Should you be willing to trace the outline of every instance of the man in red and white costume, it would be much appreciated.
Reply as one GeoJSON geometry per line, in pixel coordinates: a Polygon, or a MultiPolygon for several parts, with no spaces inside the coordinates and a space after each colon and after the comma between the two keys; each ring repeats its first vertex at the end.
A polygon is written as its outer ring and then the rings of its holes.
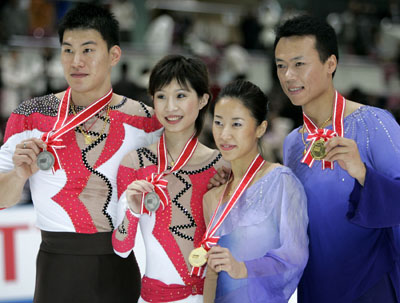
{"type": "Polygon", "coordinates": [[[61,61],[69,87],[66,91],[25,101],[13,112],[8,121],[4,144],[0,151],[0,208],[10,207],[19,202],[25,182],[29,179],[31,193],[37,216],[37,226],[42,230],[42,242],[38,256],[35,295],[34,301],[42,303],[73,302],[133,302],[140,296],[140,274],[133,252],[127,260],[114,255],[111,240],[111,233],[115,226],[117,196],[116,181],[118,166],[125,154],[134,149],[151,144],[159,138],[161,126],[153,114],[153,110],[141,103],[112,93],[111,82],[111,69],[119,62],[121,55],[118,36],[118,21],[106,10],[97,6],[85,4],[71,9],[62,20],[59,30],[61,46],[61,61]],[[50,157],[50,169],[41,165],[40,154],[50,157]]]}

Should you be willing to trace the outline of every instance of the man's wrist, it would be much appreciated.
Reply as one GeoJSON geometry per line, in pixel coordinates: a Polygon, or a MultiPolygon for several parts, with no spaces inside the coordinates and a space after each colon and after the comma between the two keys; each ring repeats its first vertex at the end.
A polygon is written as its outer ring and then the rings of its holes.
{"type": "Polygon", "coordinates": [[[365,164],[363,162],[362,170],[361,168],[360,172],[356,178],[356,179],[362,187],[363,186],[364,186],[366,175],[366,170],[367,172],[365,164]]]}
{"type": "Polygon", "coordinates": [[[238,276],[237,274],[237,279],[242,279],[247,278],[247,268],[244,262],[238,262],[239,266],[238,269],[239,267],[238,276]]]}

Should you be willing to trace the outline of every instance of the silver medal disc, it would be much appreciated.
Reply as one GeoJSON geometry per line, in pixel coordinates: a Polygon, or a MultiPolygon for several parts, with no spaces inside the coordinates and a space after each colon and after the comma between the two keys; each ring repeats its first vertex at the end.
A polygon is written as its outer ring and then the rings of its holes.
{"type": "Polygon", "coordinates": [[[42,151],[37,157],[37,164],[40,170],[48,170],[53,167],[55,161],[54,157],[50,152],[46,151],[42,151]]]}
{"type": "Polygon", "coordinates": [[[159,208],[160,204],[160,199],[158,195],[154,192],[150,192],[145,196],[144,200],[144,204],[146,209],[150,212],[154,212],[159,208]]]}

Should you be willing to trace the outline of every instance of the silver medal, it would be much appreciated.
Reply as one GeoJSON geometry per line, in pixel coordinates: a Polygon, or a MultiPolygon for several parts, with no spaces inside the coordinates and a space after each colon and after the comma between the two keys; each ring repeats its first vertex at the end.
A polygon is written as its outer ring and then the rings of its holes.
{"type": "Polygon", "coordinates": [[[146,209],[150,212],[154,212],[159,208],[160,204],[160,199],[157,193],[153,192],[149,192],[145,197],[144,200],[144,204],[146,209]]]}
{"type": "Polygon", "coordinates": [[[37,157],[37,166],[38,166],[40,170],[48,170],[53,167],[55,161],[54,157],[50,152],[46,151],[42,151],[37,157]]]}

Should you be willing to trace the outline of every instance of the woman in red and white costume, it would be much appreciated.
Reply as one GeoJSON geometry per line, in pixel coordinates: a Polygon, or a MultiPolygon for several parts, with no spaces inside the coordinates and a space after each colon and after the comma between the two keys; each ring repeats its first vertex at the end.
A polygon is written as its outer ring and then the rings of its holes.
{"type": "Polygon", "coordinates": [[[198,246],[205,231],[205,225],[203,215],[202,198],[207,189],[208,181],[224,163],[218,150],[213,150],[198,142],[197,137],[201,131],[204,118],[210,98],[208,74],[205,64],[201,60],[175,55],[165,57],[155,65],[150,77],[149,91],[153,99],[156,115],[164,128],[164,133],[159,142],[131,152],[123,159],[119,168],[117,184],[119,199],[118,226],[113,235],[113,244],[115,252],[122,257],[128,256],[133,249],[138,223],[142,233],[146,249],[146,271],[143,278],[140,302],[203,302],[203,289],[204,279],[201,274],[193,274],[191,266],[188,261],[188,257],[193,248],[198,246]],[[154,211],[147,211],[145,205],[145,196],[151,192],[157,193],[160,199],[160,207],[154,211]]]}

